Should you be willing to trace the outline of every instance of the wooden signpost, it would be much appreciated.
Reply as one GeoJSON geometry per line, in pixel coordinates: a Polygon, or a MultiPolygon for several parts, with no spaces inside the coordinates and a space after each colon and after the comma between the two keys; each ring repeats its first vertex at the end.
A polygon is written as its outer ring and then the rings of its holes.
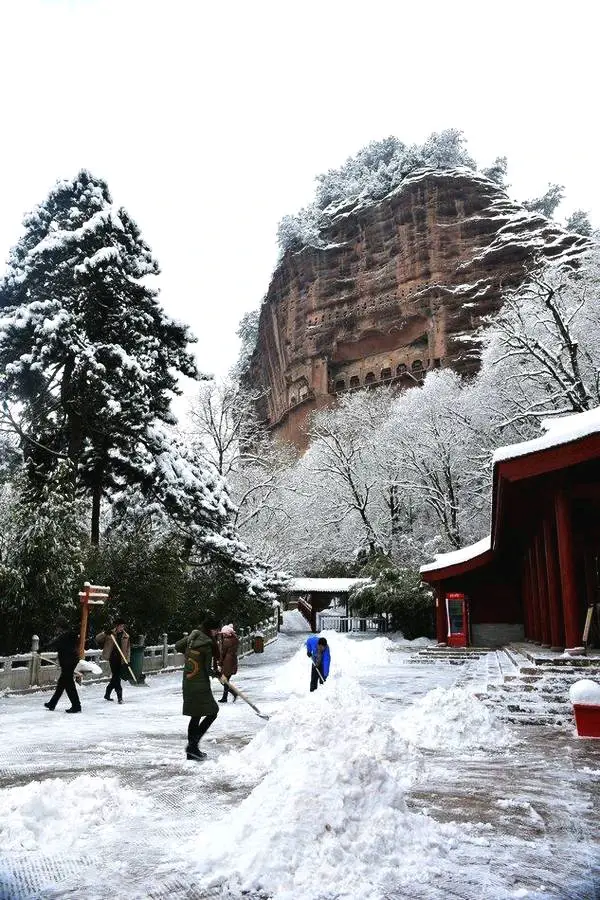
{"type": "Polygon", "coordinates": [[[81,618],[79,648],[79,659],[85,659],[85,643],[90,605],[103,605],[108,598],[110,593],[110,586],[93,585],[88,582],[84,582],[84,591],[79,592],[79,597],[81,605],[81,618]]]}

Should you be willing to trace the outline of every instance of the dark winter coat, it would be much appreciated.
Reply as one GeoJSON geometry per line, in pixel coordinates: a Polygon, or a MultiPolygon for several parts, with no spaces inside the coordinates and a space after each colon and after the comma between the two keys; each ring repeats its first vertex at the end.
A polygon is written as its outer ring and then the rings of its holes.
{"type": "Polygon", "coordinates": [[[77,630],[70,630],[59,635],[50,642],[48,646],[57,650],[58,662],[61,669],[66,671],[75,669],[79,661],[79,649],[78,645],[79,637],[77,630]]]}
{"type": "Polygon", "coordinates": [[[239,639],[235,633],[227,633],[220,636],[221,649],[220,656],[220,666],[222,674],[228,679],[237,673],[238,667],[238,655],[239,639]]]}
{"type": "Polygon", "coordinates": [[[213,640],[201,630],[193,630],[188,637],[183,638],[175,644],[176,651],[185,653],[185,663],[182,682],[183,698],[183,715],[194,717],[217,714],[219,708],[213,696],[210,683],[210,676],[213,666],[213,640]]]}

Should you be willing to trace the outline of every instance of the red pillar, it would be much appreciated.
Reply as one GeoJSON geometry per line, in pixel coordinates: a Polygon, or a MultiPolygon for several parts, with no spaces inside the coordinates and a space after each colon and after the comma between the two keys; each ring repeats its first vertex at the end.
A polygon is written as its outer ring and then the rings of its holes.
{"type": "Polygon", "coordinates": [[[551,644],[551,633],[550,612],[548,598],[547,578],[544,553],[543,536],[543,532],[535,537],[534,544],[534,550],[538,581],[538,587],[540,602],[540,623],[542,638],[542,646],[550,648],[551,644]]]}
{"type": "Polygon", "coordinates": [[[536,613],[537,632],[536,637],[536,642],[542,644],[542,626],[543,612],[540,591],[540,582],[538,572],[535,537],[532,537],[530,544],[530,553],[532,577],[534,602],[536,613]]]}
{"type": "Polygon", "coordinates": [[[532,619],[532,639],[537,642],[541,642],[539,620],[539,610],[537,596],[537,583],[536,572],[533,563],[533,555],[531,546],[527,554],[527,568],[529,591],[529,600],[532,619]]]}
{"type": "Polygon", "coordinates": [[[562,613],[560,589],[560,580],[555,533],[552,520],[546,516],[543,523],[544,551],[547,578],[548,600],[550,616],[551,640],[552,649],[558,651],[565,647],[564,623],[562,613]]]}
{"type": "Polygon", "coordinates": [[[435,587],[436,617],[436,635],[438,643],[447,643],[447,622],[445,600],[445,591],[442,583],[435,587]]]}
{"type": "Polygon", "coordinates": [[[312,594],[308,594],[308,598],[310,613],[310,626],[313,633],[317,633],[317,614],[313,604],[312,594]]]}
{"type": "Polygon", "coordinates": [[[581,633],[578,610],[573,531],[569,501],[564,491],[558,491],[555,496],[555,511],[562,601],[566,648],[572,648],[581,645],[581,633]]]}
{"type": "Polygon", "coordinates": [[[525,637],[530,640],[533,638],[533,634],[529,586],[528,579],[527,562],[525,558],[523,561],[521,576],[521,591],[523,614],[524,627],[525,637]]]}

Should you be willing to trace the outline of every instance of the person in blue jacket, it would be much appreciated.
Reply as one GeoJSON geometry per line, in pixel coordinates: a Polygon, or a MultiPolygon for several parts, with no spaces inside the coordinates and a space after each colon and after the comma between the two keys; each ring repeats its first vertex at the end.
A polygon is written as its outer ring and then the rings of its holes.
{"type": "Polygon", "coordinates": [[[307,656],[312,659],[310,689],[311,692],[317,689],[319,682],[323,682],[327,679],[329,672],[331,656],[327,640],[323,637],[318,638],[314,635],[306,640],[307,656]]]}

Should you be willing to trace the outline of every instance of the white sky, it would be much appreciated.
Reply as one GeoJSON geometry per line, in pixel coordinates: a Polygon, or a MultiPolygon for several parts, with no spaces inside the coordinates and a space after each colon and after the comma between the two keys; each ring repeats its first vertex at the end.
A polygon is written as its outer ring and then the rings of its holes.
{"type": "Polygon", "coordinates": [[[590,212],[594,226],[600,225],[600,181],[597,177],[598,87],[596,3],[586,0],[568,2],[432,0],[426,3],[376,0],[213,0],[0,0],[0,108],[2,125],[0,179],[0,266],[19,235],[23,213],[44,198],[53,183],[85,166],[106,179],[116,201],[128,208],[161,264],[162,301],[169,314],[187,322],[198,337],[197,356],[202,369],[224,375],[237,356],[236,326],[242,314],[260,304],[277,257],[275,236],[278,220],[311,200],[315,175],[339,164],[369,141],[394,134],[406,142],[421,141],[432,131],[454,126],[464,129],[470,152],[483,165],[507,154],[512,195],[519,199],[542,194],[550,180],[565,184],[567,195],[558,218],[581,206],[590,212]]]}

